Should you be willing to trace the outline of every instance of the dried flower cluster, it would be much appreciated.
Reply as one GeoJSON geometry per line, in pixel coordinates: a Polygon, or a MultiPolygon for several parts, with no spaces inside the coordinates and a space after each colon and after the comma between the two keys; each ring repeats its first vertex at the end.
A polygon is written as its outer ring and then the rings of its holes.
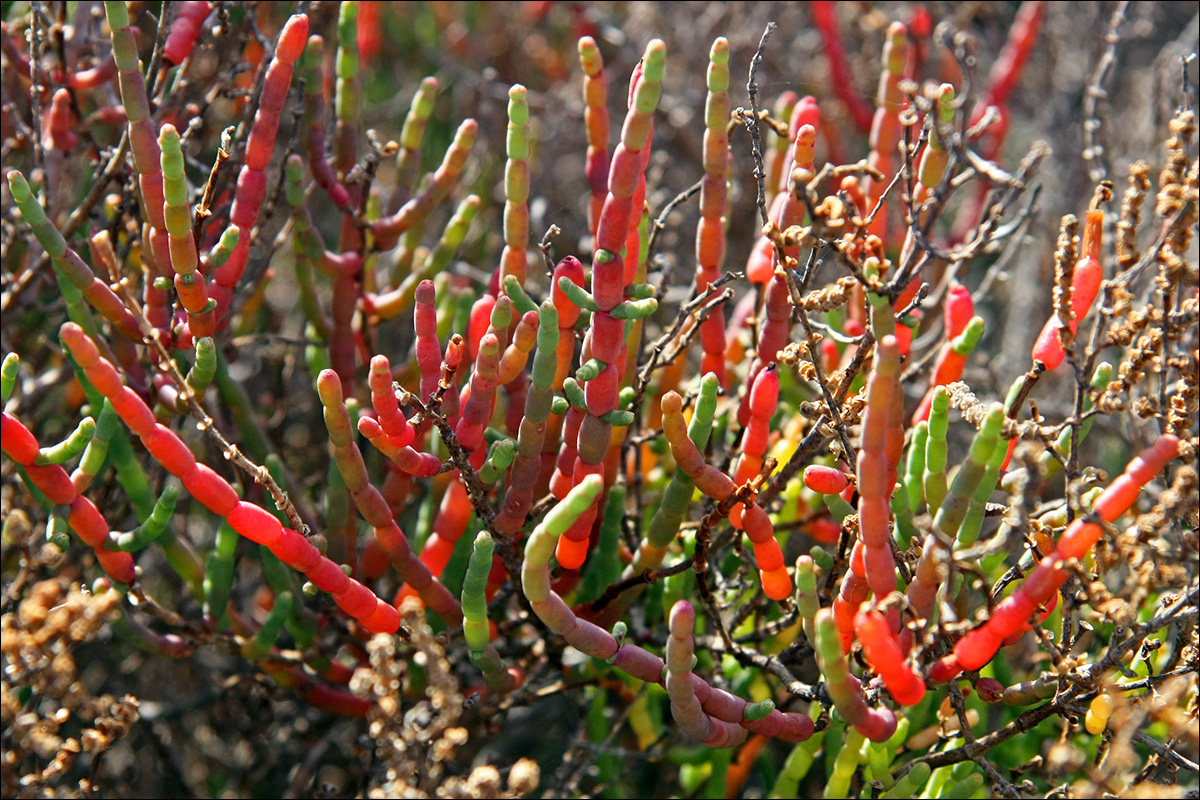
{"type": "MultiPolygon", "coordinates": [[[[25,591],[15,609],[0,616],[0,652],[4,659],[4,672],[0,682],[0,717],[5,729],[2,788],[7,797],[34,797],[60,787],[82,753],[96,772],[102,755],[139,719],[138,700],[130,694],[118,699],[108,694],[94,695],[81,680],[75,654],[75,646],[93,639],[111,623],[121,599],[115,592],[105,591],[95,595],[62,578],[37,581],[25,591]]],[[[92,779],[79,780],[76,796],[85,796],[99,788],[92,779]]]]}

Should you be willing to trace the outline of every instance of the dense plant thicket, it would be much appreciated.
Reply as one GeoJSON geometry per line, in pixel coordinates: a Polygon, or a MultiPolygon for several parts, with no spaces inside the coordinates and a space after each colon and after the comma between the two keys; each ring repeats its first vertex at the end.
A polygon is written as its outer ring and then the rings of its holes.
{"type": "Polygon", "coordinates": [[[116,2],[3,2],[3,295],[3,635],[0,704],[3,795],[742,796],[1195,796],[1198,788],[1198,329],[1195,9],[1186,4],[745,4],[116,2]]]}

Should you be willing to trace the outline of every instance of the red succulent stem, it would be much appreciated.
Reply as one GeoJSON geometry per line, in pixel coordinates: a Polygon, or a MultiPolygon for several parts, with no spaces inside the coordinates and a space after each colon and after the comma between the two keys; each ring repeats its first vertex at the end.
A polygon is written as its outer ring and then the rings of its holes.
{"type": "Polygon", "coordinates": [[[330,593],[337,604],[370,631],[392,633],[399,628],[399,616],[395,608],[376,597],[370,589],[346,575],[340,566],[326,557],[302,535],[282,525],[271,513],[251,503],[239,500],[238,494],[227,481],[204,464],[197,463],[193,454],[174,432],[156,421],[150,409],[139,396],[123,384],[115,368],[101,356],[92,339],[75,323],[65,323],[61,330],[62,341],[94,387],[112,404],[115,411],[160,464],[179,479],[194,498],[211,511],[222,517],[242,536],[265,546],[288,565],[302,572],[319,588],[330,593]]]}
{"type": "Polygon", "coordinates": [[[425,218],[447,195],[461,174],[478,133],[478,123],[471,118],[461,123],[450,146],[446,152],[440,166],[430,175],[423,191],[403,204],[394,214],[373,221],[370,226],[377,249],[390,249],[398,243],[400,236],[425,218]]]}
{"type": "Polygon", "coordinates": [[[1070,319],[1062,321],[1056,313],[1046,322],[1033,347],[1032,358],[1043,362],[1050,371],[1057,368],[1065,358],[1064,337],[1070,342],[1077,331],[1079,322],[1089,311],[1099,291],[1103,278],[1103,269],[1099,260],[1102,244],[1103,212],[1099,210],[1089,210],[1086,215],[1081,251],[1083,255],[1075,265],[1071,278],[1070,319]],[[1066,329],[1069,335],[1062,332],[1066,329]]]}
{"type": "Polygon", "coordinates": [[[436,391],[441,378],[442,352],[437,333],[437,314],[435,305],[436,295],[434,284],[431,280],[424,280],[418,286],[415,293],[414,326],[416,339],[415,350],[417,363],[420,373],[419,399],[426,404],[436,391]]]}
{"type": "Polygon", "coordinates": [[[154,285],[154,277],[169,277],[170,267],[169,246],[163,211],[164,194],[157,129],[151,117],[151,108],[140,66],[135,35],[124,0],[112,0],[104,4],[108,17],[121,97],[127,118],[130,149],[138,176],[143,214],[148,226],[142,251],[148,258],[151,276],[144,286],[145,313],[151,324],[160,331],[166,331],[171,323],[167,293],[154,285]]]}
{"type": "MultiPolygon", "coordinates": [[[[760,327],[755,359],[752,363],[747,380],[747,385],[752,388],[766,365],[777,362],[790,337],[792,305],[786,279],[781,275],[774,275],[767,285],[764,306],[764,318],[760,327]]],[[[750,424],[751,414],[750,407],[751,391],[743,393],[737,413],[738,424],[744,426],[750,424]]]]}
{"type": "Polygon", "coordinates": [[[324,39],[317,34],[309,37],[305,50],[297,66],[305,83],[303,122],[305,154],[314,179],[336,205],[346,211],[352,210],[352,199],[350,193],[338,179],[332,164],[326,156],[326,140],[328,124],[328,107],[326,102],[323,63],[324,39]]]}
{"type": "Polygon", "coordinates": [[[380,8],[383,4],[377,0],[360,0],[356,26],[356,43],[359,54],[366,68],[371,66],[380,52],[383,41],[382,33],[383,29],[380,14],[380,8]]]}
{"type": "Polygon", "coordinates": [[[862,645],[866,659],[880,676],[897,703],[906,706],[916,705],[924,698],[926,690],[924,681],[905,661],[904,651],[886,616],[878,610],[863,608],[858,611],[855,620],[855,632],[862,645]]]}
{"type": "Polygon", "coordinates": [[[1026,0],[1021,6],[1011,27],[1004,48],[993,66],[989,76],[989,82],[980,106],[980,114],[990,105],[1005,107],[1037,40],[1046,4],[1040,0],[1026,0]]]}
{"type": "Polygon", "coordinates": [[[44,134],[43,139],[44,146],[64,153],[73,148],[79,138],[72,129],[75,123],[71,106],[71,95],[69,90],[65,88],[59,88],[53,95],[49,112],[43,119],[44,134]]]}
{"type": "Polygon", "coordinates": [[[274,57],[266,72],[258,108],[245,151],[245,161],[237,181],[237,186],[229,221],[243,232],[227,261],[215,271],[209,294],[217,301],[216,316],[220,325],[225,325],[234,289],[241,277],[247,262],[252,241],[251,232],[258,220],[266,195],[266,170],[271,158],[283,108],[286,102],[296,62],[306,45],[308,34],[308,17],[297,13],[289,19],[279,36],[274,57]]]}
{"type": "Polygon", "coordinates": [[[834,599],[832,606],[833,619],[843,654],[849,654],[854,641],[854,620],[860,606],[869,598],[871,590],[867,581],[864,556],[865,548],[861,539],[856,541],[851,551],[849,568],[844,576],[837,595],[834,599]]]}
{"type": "Polygon", "coordinates": [[[40,465],[35,463],[40,448],[37,439],[21,422],[4,411],[0,420],[0,446],[5,454],[22,466],[28,479],[55,505],[70,506],[68,524],[82,540],[94,549],[98,563],[113,580],[128,584],[136,579],[134,559],[130,553],[110,550],[108,546],[110,529],[103,516],[91,500],[78,493],[70,477],[62,466],[55,464],[40,465]]]}
{"type": "MultiPolygon", "coordinates": [[[[595,306],[581,359],[601,365],[584,383],[587,412],[579,419],[577,439],[570,436],[574,420],[569,412],[554,481],[557,490],[578,484],[587,474],[603,474],[611,443],[613,426],[607,416],[617,408],[622,371],[627,358],[624,315],[617,308],[625,301],[625,292],[637,267],[639,252],[629,252],[629,238],[636,211],[640,220],[644,183],[644,171],[651,142],[653,119],[661,94],[661,82],[665,64],[665,44],[657,39],[651,41],[631,80],[629,109],[622,129],[621,140],[612,157],[608,179],[608,192],[597,227],[590,296],[595,306]],[[572,443],[577,451],[572,464],[567,464],[572,443]]],[[[566,569],[580,568],[586,556],[587,543],[597,512],[598,499],[558,541],[558,561],[566,569]]],[[[560,326],[564,315],[560,308],[560,326]]]]}
{"type": "MultiPolygon", "coordinates": [[[[764,168],[766,173],[765,182],[765,197],[768,207],[773,206],[775,196],[780,190],[781,183],[786,188],[785,168],[790,161],[791,140],[788,135],[779,133],[772,127],[768,132],[768,140],[770,144],[765,155],[764,168]]],[[[789,90],[782,93],[777,100],[773,110],[773,116],[778,121],[791,120],[794,110],[799,98],[796,92],[789,90]]]]}
{"type": "Polygon", "coordinates": [[[182,64],[191,53],[199,37],[203,24],[210,12],[209,0],[186,0],[179,4],[175,19],[172,23],[163,50],[163,62],[168,66],[182,64]]]}
{"type": "MultiPolygon", "coordinates": [[[[780,177],[780,183],[768,216],[780,232],[791,226],[802,224],[806,215],[806,207],[800,197],[792,194],[789,187],[793,170],[797,168],[812,169],[814,165],[815,144],[820,121],[820,110],[815,98],[808,96],[796,103],[789,125],[792,145],[780,177]]],[[[746,273],[748,280],[757,283],[766,283],[774,275],[776,247],[774,243],[764,235],[759,238],[747,262],[746,273]]],[[[793,259],[797,257],[800,247],[796,245],[783,247],[784,256],[793,259]]]]}
{"type": "MultiPolygon", "coordinates": [[[[667,665],[662,658],[635,644],[619,641],[611,633],[584,619],[580,619],[551,587],[549,560],[564,529],[568,527],[574,514],[599,496],[603,485],[599,476],[588,476],[573,489],[571,495],[551,511],[526,542],[521,577],[523,590],[533,610],[547,627],[586,655],[603,660],[641,681],[665,685],[667,665]]],[[[772,709],[764,716],[746,714],[750,703],[744,699],[718,688],[692,673],[690,677],[695,698],[703,712],[713,719],[742,726],[749,731],[791,742],[805,741],[812,736],[815,728],[813,720],[805,714],[772,709]]],[[[683,641],[682,625],[676,624],[676,637],[683,641]]],[[[681,657],[674,672],[682,672],[682,661],[692,661],[681,657]]],[[[682,696],[681,687],[676,687],[676,694],[682,696]]]]}
{"type": "Polygon", "coordinates": [[[472,508],[465,486],[460,478],[455,477],[448,485],[442,497],[438,512],[433,522],[431,531],[419,555],[420,560],[434,576],[440,577],[456,546],[468,526],[472,513],[472,508]]]}
{"type": "Polygon", "coordinates": [[[814,25],[821,31],[825,53],[829,59],[831,83],[835,94],[845,105],[851,119],[861,133],[869,133],[872,127],[874,111],[870,104],[854,86],[837,21],[837,3],[820,0],[809,3],[809,12],[814,25]]]}
{"type": "Polygon", "coordinates": [[[458,601],[413,554],[403,532],[397,524],[383,497],[370,481],[362,456],[353,438],[349,415],[343,400],[340,381],[332,370],[324,370],[317,379],[317,387],[324,409],[324,415],[336,464],[359,511],[374,531],[376,540],[403,579],[415,590],[425,604],[451,626],[461,625],[461,609],[458,601]]]}
{"type": "MultiPolygon", "coordinates": [[[[733,481],[740,485],[750,480],[762,470],[763,458],[767,452],[771,418],[775,413],[779,398],[779,377],[776,363],[771,363],[756,376],[748,396],[750,417],[742,433],[741,450],[733,470],[733,481]]],[[[742,515],[740,505],[730,512],[730,521],[736,528],[742,528],[742,515]]]]}
{"type": "Polygon", "coordinates": [[[947,680],[962,669],[976,670],[990,661],[1004,641],[1019,630],[1052,599],[1069,575],[1063,565],[1066,560],[1083,558],[1104,534],[1102,523],[1113,523],[1133,506],[1142,488],[1164,469],[1178,454],[1180,439],[1165,433],[1152,446],[1130,462],[1123,473],[1106,488],[1097,499],[1090,514],[1076,518],[1060,538],[1055,552],[1045,557],[1019,587],[999,604],[985,622],[965,635],[956,645],[953,654],[941,660],[936,679],[947,680]]]}

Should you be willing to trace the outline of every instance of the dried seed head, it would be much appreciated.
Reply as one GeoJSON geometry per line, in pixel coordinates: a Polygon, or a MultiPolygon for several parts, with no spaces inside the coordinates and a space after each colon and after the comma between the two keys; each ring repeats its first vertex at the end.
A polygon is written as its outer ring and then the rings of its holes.
{"type": "Polygon", "coordinates": [[[508,781],[509,790],[517,795],[525,795],[535,791],[540,781],[540,770],[537,762],[529,758],[521,758],[513,766],[510,771],[508,781]]]}
{"type": "Polygon", "coordinates": [[[1078,242],[1077,238],[1078,220],[1074,215],[1068,214],[1062,218],[1055,256],[1055,269],[1054,310],[1061,326],[1066,327],[1072,319],[1071,301],[1072,281],[1078,250],[1078,242]]]}
{"type": "Polygon", "coordinates": [[[1146,194],[1150,187],[1149,174],[1149,165],[1140,160],[1129,167],[1129,184],[1123,197],[1120,219],[1117,224],[1117,237],[1116,246],[1117,262],[1120,269],[1125,270],[1134,264],[1139,257],[1136,242],[1136,234],[1141,222],[1141,212],[1146,194]]]}

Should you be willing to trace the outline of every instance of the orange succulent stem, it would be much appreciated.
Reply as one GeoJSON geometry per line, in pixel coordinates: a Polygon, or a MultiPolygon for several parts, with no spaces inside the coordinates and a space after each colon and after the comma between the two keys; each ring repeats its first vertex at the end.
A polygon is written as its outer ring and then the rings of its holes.
{"type": "Polygon", "coordinates": [[[1043,606],[1049,602],[1069,576],[1063,563],[1070,559],[1082,559],[1104,534],[1102,523],[1112,524],[1133,506],[1142,488],[1161,472],[1178,454],[1180,439],[1165,433],[1151,447],[1129,462],[1124,472],[1105,489],[1094,503],[1092,513],[1076,518],[1059,539],[1055,552],[1044,557],[1017,590],[999,604],[985,622],[968,633],[956,644],[953,654],[942,659],[938,677],[946,680],[962,669],[977,670],[990,661],[1006,638],[1017,631],[1043,606]]]}

